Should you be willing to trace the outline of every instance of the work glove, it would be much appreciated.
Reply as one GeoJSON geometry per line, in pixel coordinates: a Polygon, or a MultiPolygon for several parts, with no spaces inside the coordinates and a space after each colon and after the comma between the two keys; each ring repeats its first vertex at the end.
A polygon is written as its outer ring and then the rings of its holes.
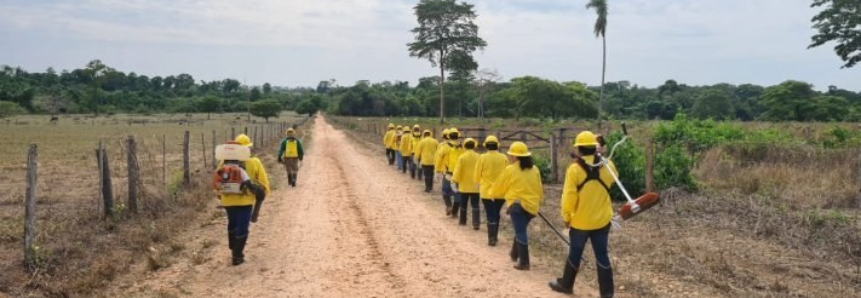
{"type": "Polygon", "coordinates": [[[620,222],[623,220],[619,214],[617,212],[611,220],[611,230],[621,230],[621,227],[620,222]]]}

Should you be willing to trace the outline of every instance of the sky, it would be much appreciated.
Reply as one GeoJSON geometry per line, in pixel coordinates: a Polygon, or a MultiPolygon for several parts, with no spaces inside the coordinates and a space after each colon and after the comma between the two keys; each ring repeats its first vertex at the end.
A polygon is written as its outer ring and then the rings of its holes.
{"type": "MultiPolygon", "coordinates": [[[[410,30],[417,25],[412,9],[417,0],[7,0],[0,0],[0,64],[19,66],[29,71],[82,68],[89,60],[98,59],[116,69],[150,76],[189,73],[199,80],[237,79],[250,85],[315,86],[322,80],[335,79],[339,85],[348,86],[360,80],[417,82],[418,78],[440,73],[428,61],[409,57],[406,44],[414,39],[410,30]]],[[[607,81],[626,80],[638,85],[656,87],[670,78],[689,85],[709,85],[717,83],[774,85],[789,79],[809,82],[821,91],[832,85],[861,92],[861,67],[841,69],[842,62],[833,51],[833,45],[807,50],[813,31],[809,21],[817,11],[809,7],[811,0],[609,0],[607,81]]],[[[585,8],[586,0],[470,0],[478,14],[479,34],[489,45],[475,55],[480,67],[495,70],[506,80],[526,74],[560,81],[579,81],[599,86],[601,77],[601,41],[593,35],[594,12],[585,8]]]]}

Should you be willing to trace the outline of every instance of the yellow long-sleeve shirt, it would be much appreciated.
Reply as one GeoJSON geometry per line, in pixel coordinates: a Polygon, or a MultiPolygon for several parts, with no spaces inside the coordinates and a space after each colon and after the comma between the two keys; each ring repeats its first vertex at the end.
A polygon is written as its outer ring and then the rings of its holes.
{"type": "Polygon", "coordinates": [[[518,161],[507,166],[503,171],[491,188],[489,196],[495,198],[504,198],[506,201],[506,206],[510,207],[514,202],[519,201],[524,210],[533,215],[537,215],[543,198],[543,185],[541,181],[541,175],[537,167],[533,166],[531,169],[523,170],[520,167],[520,162],[518,161]]]}
{"type": "Polygon", "coordinates": [[[412,144],[412,136],[409,134],[405,134],[401,137],[401,141],[399,147],[401,153],[403,157],[410,157],[413,155],[412,144]]]}
{"type": "Polygon", "coordinates": [[[411,140],[412,142],[411,147],[412,151],[412,155],[417,157],[420,156],[416,154],[416,153],[418,149],[418,144],[422,139],[423,138],[420,133],[418,134],[413,133],[412,136],[411,140]]]}
{"type": "Polygon", "coordinates": [[[463,153],[463,149],[458,141],[450,140],[444,144],[446,145],[441,145],[438,156],[436,168],[437,168],[439,172],[451,173],[453,171],[457,161],[457,158],[463,153]]]}
{"type": "Polygon", "coordinates": [[[444,173],[445,169],[442,162],[441,161],[441,156],[443,149],[443,148],[447,146],[448,140],[443,140],[438,143],[437,149],[435,153],[434,160],[433,165],[434,163],[434,168],[435,172],[440,173],[444,173]]]}
{"type": "Polygon", "coordinates": [[[437,149],[439,147],[439,143],[434,138],[430,137],[425,137],[417,144],[416,155],[421,161],[421,166],[431,166],[435,165],[435,161],[437,149]]]}
{"type": "Polygon", "coordinates": [[[389,129],[385,134],[383,138],[383,142],[384,146],[388,149],[393,149],[393,140],[395,136],[395,132],[394,129],[389,129]]]}
{"type": "MultiPolygon", "coordinates": [[[[263,187],[264,191],[267,196],[270,194],[270,183],[268,176],[262,163],[257,157],[253,157],[246,161],[245,162],[245,170],[254,184],[263,187]]],[[[249,192],[244,194],[229,194],[221,195],[221,204],[226,207],[233,206],[243,206],[254,205],[256,201],[256,198],[254,194],[249,192]]],[[[221,161],[218,166],[219,168],[223,165],[223,161],[221,161]]]]}
{"type": "MultiPolygon", "coordinates": [[[[573,228],[581,230],[594,230],[603,228],[611,221],[613,214],[612,203],[607,189],[612,187],[614,180],[607,168],[617,174],[615,165],[611,162],[601,168],[599,173],[600,179],[607,187],[602,186],[599,181],[593,180],[588,182],[578,191],[577,187],[587,179],[587,172],[578,164],[574,162],[567,169],[561,201],[561,211],[563,219],[573,228]]],[[[590,165],[594,163],[594,156],[587,156],[582,158],[590,165]]]]}
{"type": "Polygon", "coordinates": [[[475,174],[476,164],[478,163],[479,155],[473,150],[466,150],[458,159],[454,168],[452,179],[452,182],[457,183],[459,193],[479,193],[479,188],[477,187],[478,181],[475,174]]]}
{"type": "Polygon", "coordinates": [[[496,150],[492,150],[485,153],[480,156],[476,165],[476,179],[480,185],[480,198],[489,200],[494,199],[490,195],[490,189],[494,183],[509,163],[507,157],[496,150]]]}

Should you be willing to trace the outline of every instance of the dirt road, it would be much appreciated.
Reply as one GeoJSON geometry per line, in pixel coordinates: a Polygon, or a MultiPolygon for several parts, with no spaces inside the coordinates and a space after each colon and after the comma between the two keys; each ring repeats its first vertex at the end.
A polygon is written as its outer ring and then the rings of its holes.
{"type": "MultiPolygon", "coordinates": [[[[515,271],[507,255],[511,237],[503,236],[498,247],[487,247],[485,229],[478,231],[459,226],[445,216],[440,198],[422,192],[423,184],[397,172],[385,163],[383,154],[357,145],[341,132],[330,126],[321,116],[315,120],[312,140],[300,174],[298,188],[278,189],[268,201],[259,223],[252,226],[246,263],[236,267],[228,266],[228,252],[223,235],[223,223],[200,228],[199,241],[210,242],[212,248],[195,258],[198,262],[183,261],[153,273],[132,285],[115,290],[130,296],[151,296],[156,293],[166,296],[224,297],[572,297],[551,293],[546,284],[560,268],[546,268],[541,260],[533,260],[533,272],[515,271]]],[[[577,287],[578,297],[597,297],[595,290],[577,287]]]]}

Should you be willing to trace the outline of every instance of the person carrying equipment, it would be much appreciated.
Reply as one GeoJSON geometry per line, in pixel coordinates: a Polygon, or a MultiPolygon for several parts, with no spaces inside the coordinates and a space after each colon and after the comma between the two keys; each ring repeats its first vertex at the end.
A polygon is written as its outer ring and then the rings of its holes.
{"type": "Polygon", "coordinates": [[[447,210],[447,215],[457,218],[461,200],[460,196],[452,186],[451,181],[452,172],[457,160],[463,151],[462,147],[458,140],[460,135],[456,128],[449,128],[448,140],[440,149],[436,167],[442,174],[443,179],[442,186],[442,190],[443,198],[447,206],[451,206],[447,210]],[[452,202],[452,196],[454,200],[452,202]]]}
{"type": "Polygon", "coordinates": [[[232,254],[232,265],[238,265],[244,263],[244,249],[248,239],[250,222],[256,222],[265,197],[270,193],[270,186],[268,176],[262,163],[257,157],[250,155],[253,144],[246,134],[241,134],[231,143],[246,148],[248,157],[244,162],[240,158],[234,159],[222,159],[214,175],[214,186],[221,199],[221,204],[227,213],[228,223],[227,227],[228,235],[228,244],[232,254]],[[223,187],[234,183],[238,180],[242,186],[236,188],[223,187]],[[240,178],[236,178],[238,173],[240,178]]]}
{"type": "Polygon", "coordinates": [[[506,212],[511,218],[515,233],[515,237],[510,254],[511,260],[518,263],[513,267],[518,270],[530,270],[530,264],[528,246],[528,224],[538,213],[543,197],[543,188],[540,171],[536,167],[526,144],[519,142],[514,142],[507,153],[511,164],[505,168],[491,188],[489,197],[496,198],[501,197],[505,199],[508,208],[506,212]]]}
{"type": "Polygon", "coordinates": [[[480,196],[486,212],[488,236],[488,246],[497,246],[499,225],[501,215],[500,213],[505,201],[502,197],[490,197],[490,190],[491,187],[509,163],[507,158],[498,151],[500,143],[496,137],[492,135],[487,137],[483,145],[487,152],[481,155],[477,162],[475,171],[476,179],[480,185],[480,196]]]}
{"type": "Polygon", "coordinates": [[[304,152],[301,140],[297,139],[295,135],[295,131],[293,128],[289,128],[286,132],[286,138],[281,143],[278,154],[278,162],[284,164],[288,175],[288,184],[296,188],[298,172],[300,168],[300,164],[304,157],[304,152]]]}
{"type": "Polygon", "coordinates": [[[395,158],[398,171],[402,170],[403,166],[403,161],[400,149],[401,142],[403,135],[403,126],[399,125],[396,127],[392,145],[395,152],[395,158]]]}
{"type": "Polygon", "coordinates": [[[412,144],[413,144],[412,137],[409,126],[403,126],[403,134],[401,138],[400,145],[400,150],[402,158],[403,167],[402,168],[402,173],[405,173],[412,168],[414,169],[413,161],[412,157],[413,153],[412,144]]]}
{"type": "Polygon", "coordinates": [[[389,164],[389,165],[393,165],[395,160],[394,161],[395,156],[392,141],[395,135],[395,128],[394,124],[390,123],[388,125],[388,129],[384,135],[383,139],[383,143],[386,149],[386,154],[389,164]]]}
{"type": "Polygon", "coordinates": [[[410,168],[411,178],[421,180],[422,178],[422,173],[420,168],[418,159],[421,157],[416,153],[418,145],[422,138],[422,132],[420,126],[417,124],[412,127],[411,143],[411,147],[412,159],[410,164],[411,166],[410,168]]]}
{"type": "Polygon", "coordinates": [[[476,139],[468,138],[463,142],[464,151],[459,157],[456,163],[453,171],[452,180],[457,186],[458,192],[461,196],[460,207],[460,216],[459,225],[466,225],[467,221],[467,205],[471,205],[472,211],[472,225],[474,230],[480,230],[480,219],[479,194],[478,181],[476,177],[475,171],[479,156],[475,151],[477,144],[476,139]]]}
{"type": "Polygon", "coordinates": [[[432,191],[434,175],[434,165],[435,157],[439,143],[433,136],[433,133],[429,130],[425,130],[423,133],[423,137],[416,146],[415,154],[420,164],[422,173],[425,183],[425,192],[429,193],[432,191]]]}
{"type": "Polygon", "coordinates": [[[566,174],[561,201],[561,214],[566,226],[570,227],[569,234],[570,243],[568,257],[561,277],[549,283],[550,288],[554,291],[568,294],[573,293],[573,286],[578,273],[582,254],[587,241],[591,241],[594,254],[596,258],[600,298],[612,298],[614,294],[613,275],[608,250],[611,221],[614,215],[609,191],[614,183],[614,178],[608,170],[616,171],[614,164],[608,160],[602,165],[602,157],[596,153],[601,143],[593,132],[585,131],[577,135],[575,139],[574,148],[578,155],[569,167],[566,174]]]}

